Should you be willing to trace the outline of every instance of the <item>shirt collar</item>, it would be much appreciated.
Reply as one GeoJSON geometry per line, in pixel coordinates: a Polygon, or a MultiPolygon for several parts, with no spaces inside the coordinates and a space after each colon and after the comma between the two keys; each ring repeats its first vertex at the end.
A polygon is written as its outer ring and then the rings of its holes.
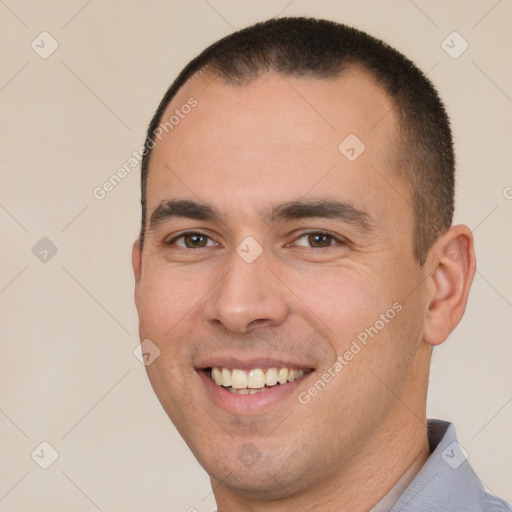
{"type": "Polygon", "coordinates": [[[369,512],[389,512],[393,506],[411,483],[424,465],[424,457],[422,453],[414,462],[413,462],[402,476],[392,488],[369,512]]]}
{"type": "Polygon", "coordinates": [[[446,512],[456,511],[475,512],[482,510],[482,502],[486,494],[482,485],[467,460],[467,454],[457,441],[455,429],[451,423],[439,420],[428,420],[428,437],[431,453],[430,457],[395,504],[389,511],[394,512],[411,512],[421,510],[442,510],[446,512]]]}

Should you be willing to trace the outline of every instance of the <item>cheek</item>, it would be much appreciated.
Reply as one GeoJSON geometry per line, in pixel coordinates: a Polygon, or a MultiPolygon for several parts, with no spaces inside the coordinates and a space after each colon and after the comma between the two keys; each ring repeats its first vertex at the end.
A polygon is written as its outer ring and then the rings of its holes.
{"type": "Polygon", "coordinates": [[[301,302],[302,313],[310,318],[311,324],[329,343],[336,355],[344,357],[344,363],[360,369],[369,365],[378,368],[382,366],[384,372],[391,371],[393,364],[408,365],[414,355],[419,339],[422,320],[417,295],[413,293],[404,276],[413,272],[401,272],[396,265],[378,271],[352,267],[325,269],[312,275],[304,274],[295,277],[294,291],[301,302]]]}
{"type": "Polygon", "coordinates": [[[151,385],[170,418],[176,423],[182,423],[187,401],[191,398],[183,391],[188,379],[197,378],[192,368],[190,357],[190,344],[186,342],[191,338],[195,323],[190,321],[191,316],[195,314],[199,299],[203,294],[189,277],[184,278],[179,271],[174,271],[156,264],[152,267],[148,264],[143,278],[139,284],[139,335],[141,340],[148,339],[158,347],[159,355],[146,369],[151,385]]]}
{"type": "Polygon", "coordinates": [[[337,353],[344,350],[351,340],[367,327],[379,319],[379,314],[391,307],[393,303],[389,294],[385,294],[378,286],[376,280],[350,269],[333,268],[332,271],[325,269],[310,275],[302,274],[296,277],[296,284],[293,289],[300,301],[309,311],[308,315],[319,329],[330,341],[337,353]]]}
{"type": "Polygon", "coordinates": [[[182,273],[155,266],[146,269],[144,276],[139,285],[139,307],[138,307],[141,336],[154,337],[158,340],[167,338],[193,311],[195,306],[204,294],[198,282],[191,278],[184,277],[182,273]]]}
{"type": "MultiPolygon", "coordinates": [[[[197,323],[189,321],[196,312],[202,294],[194,284],[194,280],[177,277],[178,273],[165,271],[147,272],[141,284],[139,299],[139,336],[142,341],[148,339],[158,347],[159,356],[152,364],[146,367],[151,382],[159,398],[164,401],[170,389],[174,389],[173,394],[180,392],[180,382],[189,376],[191,369],[191,363],[190,344],[186,342],[194,335],[193,330],[197,323]]],[[[164,405],[169,415],[171,410],[164,405]]]]}

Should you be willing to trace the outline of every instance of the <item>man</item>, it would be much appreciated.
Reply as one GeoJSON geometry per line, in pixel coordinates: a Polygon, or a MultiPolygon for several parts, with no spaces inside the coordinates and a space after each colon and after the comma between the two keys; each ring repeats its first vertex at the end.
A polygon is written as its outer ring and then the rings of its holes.
{"type": "Polygon", "coordinates": [[[148,129],[142,172],[142,229],[132,251],[141,339],[156,346],[161,354],[146,369],[161,404],[210,477],[219,511],[417,511],[511,510],[505,502],[486,493],[456,441],[454,426],[442,421],[427,422],[425,408],[430,358],[433,347],[442,343],[462,318],[475,268],[472,233],[465,225],[453,226],[454,160],[449,120],[434,87],[414,65],[391,47],[355,29],[323,20],[290,18],[273,20],[247,28],[217,42],[188,64],[163,98],[148,129]]]}

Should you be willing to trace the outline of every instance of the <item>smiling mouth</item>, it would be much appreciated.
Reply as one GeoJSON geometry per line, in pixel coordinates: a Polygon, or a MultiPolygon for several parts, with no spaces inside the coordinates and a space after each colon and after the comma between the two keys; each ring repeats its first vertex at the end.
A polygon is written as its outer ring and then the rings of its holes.
{"type": "Polygon", "coordinates": [[[256,368],[249,370],[235,369],[231,369],[223,367],[213,367],[206,370],[211,380],[217,385],[232,393],[241,394],[255,394],[268,391],[277,386],[281,386],[292,382],[301,378],[307,373],[311,372],[311,369],[303,369],[280,367],[282,368],[273,367],[265,370],[261,368],[256,368]]]}

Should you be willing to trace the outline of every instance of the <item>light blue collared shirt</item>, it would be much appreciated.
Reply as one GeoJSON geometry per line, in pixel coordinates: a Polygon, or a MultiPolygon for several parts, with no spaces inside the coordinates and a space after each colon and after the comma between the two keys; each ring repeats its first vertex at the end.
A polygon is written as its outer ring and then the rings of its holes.
{"type": "Polygon", "coordinates": [[[504,501],[486,492],[482,484],[476,475],[457,441],[455,429],[451,423],[439,420],[428,420],[428,433],[431,455],[419,472],[389,512],[512,512],[512,507],[504,501]]]}

